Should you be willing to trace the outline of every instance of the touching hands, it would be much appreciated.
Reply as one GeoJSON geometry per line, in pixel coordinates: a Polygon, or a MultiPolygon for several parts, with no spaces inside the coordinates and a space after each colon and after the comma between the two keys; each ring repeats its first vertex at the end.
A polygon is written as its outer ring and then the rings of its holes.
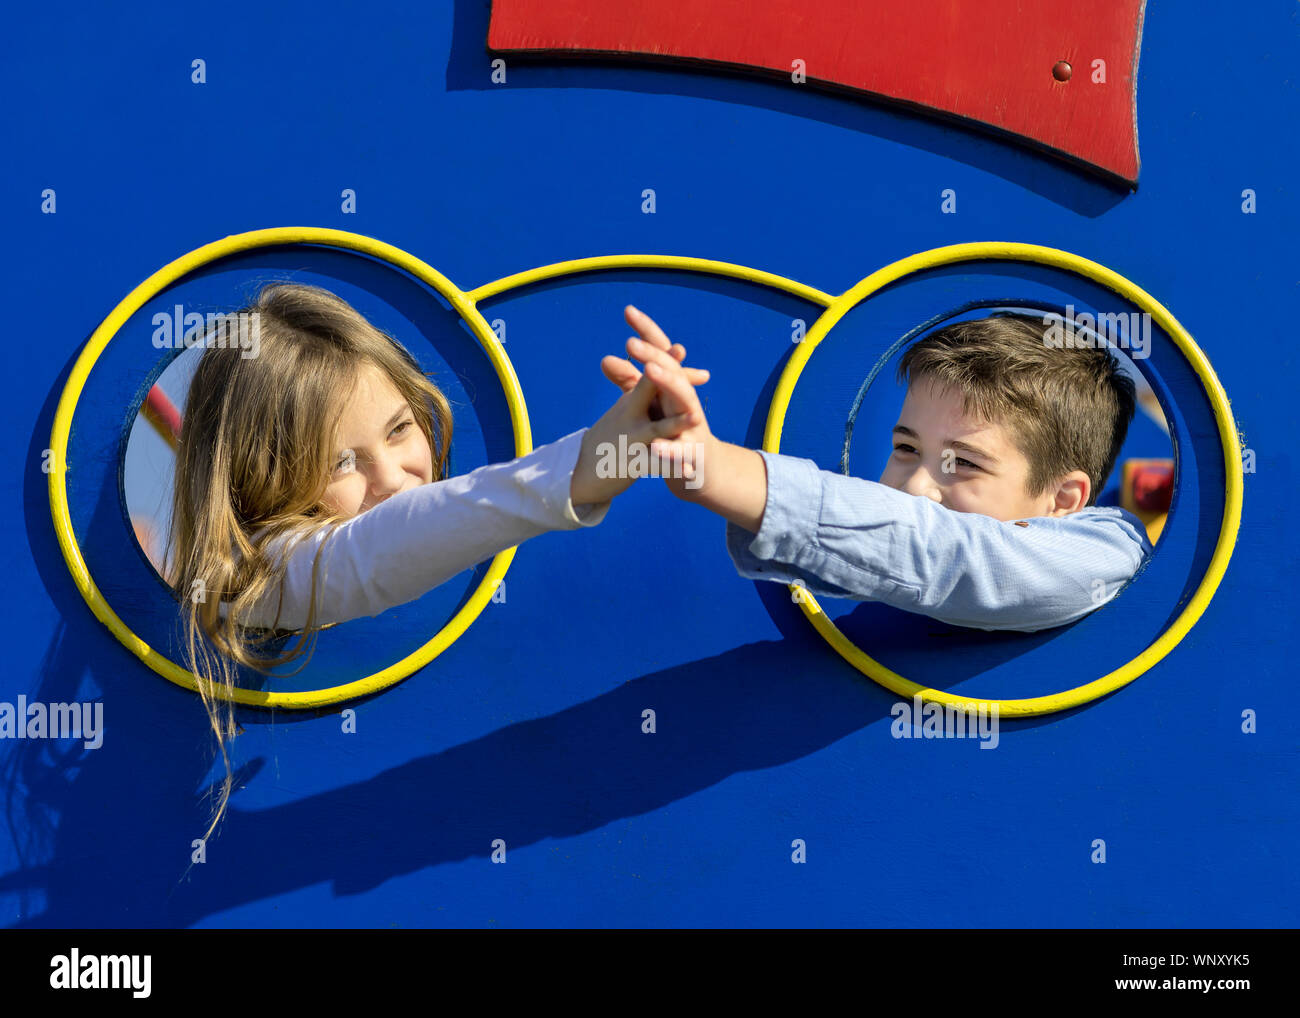
{"type": "MultiPolygon", "coordinates": [[[[659,472],[675,495],[688,500],[703,487],[710,447],[716,443],[694,388],[708,380],[708,371],[683,367],[685,348],[671,342],[654,320],[631,305],[625,308],[625,318],[639,334],[627,340],[628,354],[645,365],[645,376],[654,383],[663,414],[686,423],[680,431],[662,436],[651,443],[651,449],[660,463],[659,472]]],[[[632,379],[642,377],[628,361],[606,356],[601,367],[612,382],[623,385],[632,379]]]]}
{"type": "Polygon", "coordinates": [[[658,459],[658,473],[677,497],[700,505],[757,534],[765,512],[767,492],[766,464],[758,452],[718,440],[711,433],[695,387],[708,381],[708,371],[684,367],[685,347],[671,342],[652,318],[629,305],[624,317],[639,335],[627,340],[627,353],[645,365],[644,375],[628,360],[607,355],[602,362],[602,372],[624,392],[618,402],[587,432],[572,483],[572,502],[603,501],[626,489],[639,473],[623,456],[642,443],[655,455],[639,461],[658,459]]]}
{"type": "MultiPolygon", "coordinates": [[[[624,310],[627,323],[638,332],[642,340],[667,353],[679,364],[684,362],[686,351],[684,346],[678,343],[671,343],[661,329],[645,314],[629,304],[624,310]]],[[[601,362],[602,371],[609,380],[626,392],[631,390],[642,377],[642,373],[628,359],[607,355],[601,362]]],[[[683,368],[687,381],[695,387],[707,382],[710,376],[707,370],[695,368],[683,368]]],[[[665,415],[657,392],[650,411],[651,419],[657,419],[665,415]]]]}
{"type": "MultiPolygon", "coordinates": [[[[645,376],[627,361],[610,356],[601,365],[607,377],[623,390],[623,395],[585,434],[571,481],[570,500],[575,505],[606,502],[625,490],[639,474],[631,469],[625,453],[638,447],[648,451],[655,439],[676,437],[696,421],[696,412],[702,418],[697,399],[693,408],[679,400],[665,403],[651,378],[645,376]]],[[[682,369],[679,362],[685,355],[684,347],[670,345],[664,336],[662,349],[655,348],[685,379],[687,372],[701,383],[707,380],[709,373],[696,369],[682,369]]],[[[683,383],[693,393],[690,382],[683,383]]]]}

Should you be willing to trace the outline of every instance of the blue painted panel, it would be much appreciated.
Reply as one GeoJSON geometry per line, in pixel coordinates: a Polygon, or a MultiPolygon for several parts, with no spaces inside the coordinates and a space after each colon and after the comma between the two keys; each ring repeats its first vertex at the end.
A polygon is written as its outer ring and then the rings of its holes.
{"type": "MultiPolygon", "coordinates": [[[[1149,6],[1137,89],[1142,181],[1132,195],[984,135],[804,87],[664,67],[510,64],[505,85],[490,81],[486,5],[465,2],[353,9],[232,2],[215,8],[38,6],[13,16],[16,46],[0,68],[10,143],[0,176],[10,302],[2,441],[7,472],[0,611],[7,652],[0,703],[101,701],[104,741],[0,740],[7,838],[0,839],[0,922],[7,926],[564,926],[1217,927],[1294,925],[1297,761],[1291,708],[1296,605],[1292,412],[1299,375],[1289,331],[1296,292],[1297,8],[1271,0],[1242,15],[1207,2],[1149,6]],[[1192,333],[1218,373],[1255,460],[1233,563],[1204,617],[1171,655],[1125,689],[1080,710],[1001,726],[999,745],[891,738],[893,695],[857,674],[815,635],[782,586],[740,579],[725,553],[722,521],[639,481],[592,531],[544,535],[519,549],[506,591],[445,654],[400,685],[357,705],[357,733],[344,734],[337,712],[240,712],[239,788],[205,862],[182,877],[207,815],[201,794],[221,773],[198,699],[147,670],[89,613],[53,539],[42,459],[60,394],[86,338],[135,284],[182,253],[235,232],[277,225],[321,225],[370,235],[412,252],[467,289],[527,268],[590,255],[648,251],[749,264],[835,293],[911,252],[980,239],[1057,246],[1108,265],[1158,298],[1192,333]],[[190,82],[193,59],[207,60],[207,83],[190,82]],[[488,859],[495,838],[509,846],[506,865],[488,859]],[[657,734],[641,733],[644,709],[657,711],[657,734]],[[356,214],[341,212],[343,188],[356,190],[356,214]],[[40,213],[44,188],[56,191],[56,213],[40,213]],[[943,190],[956,192],[957,214],[940,212],[943,190]]],[[[164,357],[149,344],[149,309],[178,301],[229,305],[280,274],[337,288],[441,375],[456,400],[455,471],[510,456],[510,421],[488,361],[451,311],[423,285],[361,255],[286,247],[228,260],[177,284],[134,318],[92,373],[72,435],[68,481],[74,522],[92,572],[118,613],[160,647],[175,639],[168,597],[129,534],[120,471],[125,430],[164,357]]],[[[750,284],[677,272],[620,271],[552,281],[483,302],[508,325],[507,351],[525,390],[536,445],[592,423],[613,401],[598,359],[622,351],[624,303],[648,310],[714,379],[702,390],[715,434],[754,446],[806,302],[750,284]]],[[[1161,632],[1202,575],[1222,514],[1223,463],[1208,407],[1182,359],[1158,336],[1147,370],[1173,423],[1178,494],[1154,560],[1116,602],[1067,631],[1024,637],[961,632],[873,605],[827,605],[847,631],[893,668],[977,695],[1033,696],[1095,677],[1129,658],[1161,632]]],[[[837,470],[853,401],[876,362],[907,331],[973,301],[1120,309],[1112,295],[1066,273],[981,262],[902,281],[849,314],[813,356],[792,402],[783,448],[837,470]]],[[[276,689],[330,684],[374,670],[421,644],[472,588],[480,568],[393,612],[325,632],[310,668],[276,689]]],[[[881,428],[899,406],[889,362],[864,399],[850,447],[851,472],[879,476],[881,428]]],[[[1161,456],[1162,432],[1137,424],[1125,453],[1161,456]]]]}

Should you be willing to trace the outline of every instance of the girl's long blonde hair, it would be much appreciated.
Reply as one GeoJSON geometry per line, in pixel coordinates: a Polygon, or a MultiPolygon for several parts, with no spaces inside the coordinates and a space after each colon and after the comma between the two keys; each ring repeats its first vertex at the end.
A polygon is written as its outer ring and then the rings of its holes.
{"type": "Polygon", "coordinates": [[[315,619],[315,589],[319,568],[319,548],[313,567],[311,602],[301,640],[282,654],[259,652],[265,644],[278,638],[247,624],[252,608],[283,581],[286,556],[265,554],[266,545],[283,535],[335,528],[349,517],[329,511],[321,502],[335,462],[337,428],[364,365],[376,366],[405,398],[432,451],[434,481],[444,477],[452,432],[452,413],[447,399],[408,352],[339,297],[319,287],[278,282],[264,287],[253,302],[240,310],[258,330],[259,342],[251,346],[212,343],[204,351],[190,385],[176,462],[172,517],[166,554],[168,581],[180,600],[188,666],[194,673],[227,772],[204,840],[223,817],[234,779],[227,744],[236,734],[234,703],[213,696],[219,682],[229,694],[235,687],[235,662],[264,673],[309,651],[320,628],[315,619]],[[219,603],[227,601],[224,619],[219,603]]]}

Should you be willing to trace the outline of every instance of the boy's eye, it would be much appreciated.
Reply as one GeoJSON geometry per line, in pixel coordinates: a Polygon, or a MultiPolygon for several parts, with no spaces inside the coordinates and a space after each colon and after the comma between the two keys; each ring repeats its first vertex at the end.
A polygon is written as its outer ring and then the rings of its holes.
{"type": "MultiPolygon", "coordinates": [[[[894,446],[894,451],[903,453],[918,454],[913,446],[905,443],[899,443],[894,446]]],[[[979,465],[967,459],[959,457],[954,457],[953,462],[977,470],[982,469],[979,465]]]]}

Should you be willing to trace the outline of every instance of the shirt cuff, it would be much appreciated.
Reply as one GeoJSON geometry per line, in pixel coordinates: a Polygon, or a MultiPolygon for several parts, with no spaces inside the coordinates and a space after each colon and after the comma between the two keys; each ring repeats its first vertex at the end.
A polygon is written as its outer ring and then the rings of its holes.
{"type": "Polygon", "coordinates": [[[547,503],[556,509],[563,521],[559,529],[575,529],[595,526],[602,522],[611,504],[608,500],[604,502],[573,504],[570,496],[573,474],[580,454],[583,437],[588,429],[583,428],[552,443],[557,467],[553,474],[554,480],[545,495],[547,503]]]}
{"type": "Polygon", "coordinates": [[[757,450],[764,460],[767,480],[767,492],[763,517],[756,535],[732,523],[727,524],[727,548],[738,567],[745,565],[757,572],[765,571],[757,562],[791,563],[797,561],[801,549],[817,545],[817,533],[822,511],[822,486],[819,467],[811,460],[757,450]]]}

